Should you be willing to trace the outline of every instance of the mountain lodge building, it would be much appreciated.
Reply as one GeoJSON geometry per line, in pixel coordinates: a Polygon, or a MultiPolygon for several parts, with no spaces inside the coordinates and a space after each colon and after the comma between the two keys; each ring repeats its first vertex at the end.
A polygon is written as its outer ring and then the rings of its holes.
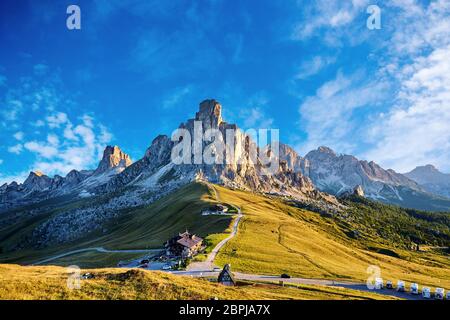
{"type": "Polygon", "coordinates": [[[200,250],[202,246],[203,240],[202,238],[190,233],[186,230],[184,233],[180,233],[176,236],[170,239],[165,243],[166,253],[168,255],[176,256],[180,256],[183,258],[190,258],[194,256],[200,250]]]}

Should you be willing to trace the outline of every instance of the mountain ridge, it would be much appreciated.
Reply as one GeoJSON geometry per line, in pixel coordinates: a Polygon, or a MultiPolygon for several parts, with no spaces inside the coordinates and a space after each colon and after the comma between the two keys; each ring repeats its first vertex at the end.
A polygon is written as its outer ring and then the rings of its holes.
{"type": "MultiPolygon", "coordinates": [[[[403,206],[421,209],[442,210],[450,209],[450,201],[439,199],[440,203],[436,207],[432,202],[428,208],[425,201],[434,201],[433,196],[419,184],[406,176],[389,169],[385,170],[373,161],[360,160],[351,155],[338,154],[329,147],[322,146],[301,157],[292,147],[278,141],[274,145],[279,148],[279,154],[274,154],[269,146],[260,149],[252,138],[241,131],[237,125],[228,123],[222,117],[222,106],[215,99],[208,99],[201,102],[194,118],[189,119],[179,125],[178,130],[185,135],[179,135],[178,141],[166,135],[158,135],[144,153],[143,157],[135,162],[117,146],[107,146],[97,168],[90,171],[71,170],[64,178],[57,175],[51,178],[39,172],[32,172],[23,184],[11,183],[0,186],[0,210],[65,194],[72,194],[83,197],[112,193],[127,187],[142,190],[138,193],[153,191],[163,194],[192,181],[205,181],[222,185],[265,193],[274,193],[297,198],[303,201],[329,205],[335,209],[339,206],[339,202],[333,197],[350,192],[359,186],[366,197],[403,206]],[[182,159],[188,163],[175,164],[172,158],[175,147],[184,143],[182,138],[190,139],[201,133],[201,140],[188,143],[193,152],[182,159]],[[196,163],[195,147],[209,153],[215,161],[211,163],[196,163]],[[279,162],[279,167],[273,172],[269,172],[263,161],[263,157],[279,162]],[[203,139],[210,130],[215,130],[220,136],[209,142],[203,139]],[[217,139],[226,144],[224,151],[216,146],[217,139]],[[231,147],[233,158],[228,162],[228,152],[231,147]],[[418,198],[419,204],[413,202],[418,198]],[[216,161],[221,158],[227,161],[216,161]],[[252,151],[257,155],[252,157],[252,151]],[[232,135],[227,135],[230,130],[232,135]]],[[[201,160],[206,159],[203,153],[201,160]]]]}
{"type": "Polygon", "coordinates": [[[406,176],[415,181],[425,189],[429,192],[437,194],[446,197],[450,197],[450,174],[447,174],[440,171],[434,166],[430,164],[423,166],[419,166],[411,171],[404,174],[406,176]]]}

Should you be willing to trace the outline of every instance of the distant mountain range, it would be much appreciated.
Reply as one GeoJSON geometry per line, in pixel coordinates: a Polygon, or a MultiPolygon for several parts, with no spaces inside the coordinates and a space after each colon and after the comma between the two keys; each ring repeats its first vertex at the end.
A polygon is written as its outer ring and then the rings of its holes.
{"type": "MultiPolygon", "coordinates": [[[[369,198],[406,207],[430,210],[450,210],[450,189],[450,176],[441,173],[431,166],[420,167],[405,175],[400,174],[390,169],[386,170],[373,162],[362,161],[350,155],[339,155],[327,147],[321,147],[302,157],[287,145],[280,143],[280,166],[276,173],[268,174],[260,158],[250,162],[248,155],[251,149],[256,148],[256,143],[242,132],[235,124],[229,124],[222,119],[222,107],[216,100],[204,100],[194,118],[182,123],[179,128],[187,130],[193,137],[195,134],[194,121],[203,121],[203,134],[209,129],[218,129],[225,137],[228,129],[234,129],[235,149],[240,151],[244,157],[226,164],[187,164],[175,165],[171,160],[172,149],[175,144],[168,136],[162,135],[156,137],[141,159],[133,163],[128,155],[116,146],[107,146],[97,170],[71,171],[66,177],[56,176],[51,178],[40,172],[32,172],[22,185],[14,182],[0,186],[0,212],[21,206],[64,195],[83,198],[120,192],[128,194],[121,202],[121,207],[140,204],[146,202],[140,195],[149,191],[154,191],[161,195],[167,194],[182,185],[192,181],[203,180],[231,187],[266,193],[276,193],[291,196],[307,203],[333,208],[340,205],[335,197],[350,191],[359,186],[369,198]]],[[[212,154],[218,154],[221,150],[212,150],[212,154]]],[[[207,146],[207,142],[202,142],[203,149],[207,146]]]]}
{"type": "Polygon", "coordinates": [[[417,167],[410,172],[403,174],[411,179],[415,181],[423,188],[429,192],[450,198],[450,174],[446,174],[441,172],[436,168],[432,165],[426,165],[417,167]]]}

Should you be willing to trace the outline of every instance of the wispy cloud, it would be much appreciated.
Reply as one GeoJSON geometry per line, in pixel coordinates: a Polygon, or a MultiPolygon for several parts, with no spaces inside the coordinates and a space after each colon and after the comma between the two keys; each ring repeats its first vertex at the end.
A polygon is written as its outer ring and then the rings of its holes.
{"type": "Polygon", "coordinates": [[[13,136],[16,140],[21,141],[22,141],[24,137],[24,133],[21,131],[17,131],[19,132],[16,132],[13,136]]]}
{"type": "Polygon", "coordinates": [[[1,133],[4,137],[9,136],[13,143],[5,149],[19,157],[23,166],[18,173],[8,169],[0,174],[0,181],[11,179],[22,181],[26,176],[26,172],[33,170],[39,170],[49,175],[64,175],[74,169],[87,169],[94,168],[97,164],[105,147],[113,138],[108,128],[96,119],[95,114],[87,113],[75,116],[71,115],[67,106],[69,99],[64,89],[57,86],[57,82],[52,81],[52,76],[48,67],[46,68],[47,75],[43,81],[37,81],[32,77],[36,76],[26,77],[15,87],[9,85],[4,96],[0,96],[0,101],[5,101],[7,107],[0,116],[6,124],[1,133]]]}
{"type": "Polygon", "coordinates": [[[260,92],[251,96],[247,101],[244,108],[241,108],[239,115],[240,120],[243,121],[243,125],[244,129],[271,129],[274,123],[274,119],[268,115],[266,110],[270,109],[269,108],[269,100],[267,96],[264,92],[260,92]]]}
{"type": "Polygon", "coordinates": [[[334,63],[335,63],[336,59],[335,57],[327,56],[316,56],[312,58],[312,59],[304,61],[301,65],[298,72],[295,76],[296,80],[297,79],[303,80],[315,75],[325,68],[326,67],[334,63]]]}
{"type": "Polygon", "coordinates": [[[171,93],[167,94],[162,103],[162,107],[165,109],[170,109],[178,105],[182,102],[184,98],[192,92],[192,86],[184,86],[186,87],[181,87],[174,89],[171,93]]]}
{"type": "Polygon", "coordinates": [[[403,68],[408,68],[407,74],[411,73],[402,83],[402,88],[398,94],[399,101],[392,110],[385,114],[380,114],[370,127],[368,132],[372,142],[375,144],[374,148],[368,151],[365,156],[369,158],[374,158],[388,166],[404,172],[409,171],[419,164],[433,163],[441,168],[448,169],[450,160],[450,62],[448,58],[450,54],[450,44],[447,47],[436,49],[428,56],[417,58],[415,63],[403,68]]]}
{"type": "Polygon", "coordinates": [[[432,163],[446,170],[450,170],[450,63],[448,58],[450,54],[450,35],[448,31],[450,27],[450,3],[444,0],[440,0],[425,4],[410,0],[398,0],[391,4],[400,10],[396,18],[397,26],[392,35],[392,41],[388,43],[388,50],[389,62],[383,65],[392,78],[397,81],[399,89],[397,95],[397,101],[389,111],[378,115],[368,129],[368,136],[373,145],[363,156],[376,159],[386,166],[391,167],[399,171],[406,172],[418,165],[432,163]]]}
{"type": "Polygon", "coordinates": [[[329,39],[329,43],[333,42],[330,38],[335,38],[342,34],[347,32],[346,27],[352,23],[360,13],[364,13],[369,1],[363,0],[342,1],[336,0],[319,0],[306,4],[303,2],[299,2],[299,9],[301,9],[302,15],[300,21],[295,24],[291,35],[291,39],[296,40],[306,40],[312,37],[319,36],[326,40],[329,39]]]}
{"type": "MultiPolygon", "coordinates": [[[[433,163],[447,170],[450,169],[450,75],[448,57],[450,53],[450,2],[443,0],[434,1],[429,3],[412,0],[395,0],[381,5],[383,21],[395,21],[395,25],[383,24],[381,31],[377,34],[356,28],[351,29],[359,15],[365,18],[366,1],[353,1],[336,7],[337,2],[319,1],[317,5],[311,4],[303,14],[312,18],[304,26],[294,30],[293,39],[303,41],[318,36],[326,38],[330,36],[333,40],[323,42],[331,47],[348,40],[348,35],[362,41],[369,39],[369,34],[373,36],[366,44],[371,47],[373,52],[368,57],[372,65],[377,67],[376,72],[371,71],[370,80],[353,75],[338,74],[335,80],[325,82],[317,91],[316,95],[304,99],[299,109],[301,126],[308,138],[298,146],[304,153],[320,145],[328,145],[342,152],[354,152],[360,157],[378,162],[384,166],[400,171],[407,171],[418,165],[429,163],[433,163]],[[364,108],[364,112],[358,111],[364,108]]],[[[321,61],[317,60],[300,71],[300,78],[307,77],[310,70],[320,69],[321,61]]]]}
{"type": "Polygon", "coordinates": [[[307,97],[298,108],[301,116],[300,123],[300,128],[306,132],[307,138],[299,148],[303,154],[321,145],[327,145],[343,152],[349,152],[354,151],[356,141],[354,138],[355,134],[354,130],[364,119],[354,115],[358,109],[376,106],[376,102],[381,98],[386,88],[385,84],[374,81],[366,81],[363,73],[359,72],[349,75],[345,75],[341,72],[337,73],[336,78],[323,84],[316,92],[315,95],[307,97]]]}
{"type": "Polygon", "coordinates": [[[16,145],[8,147],[8,152],[18,155],[22,152],[23,148],[22,144],[16,144],[16,145]]]}

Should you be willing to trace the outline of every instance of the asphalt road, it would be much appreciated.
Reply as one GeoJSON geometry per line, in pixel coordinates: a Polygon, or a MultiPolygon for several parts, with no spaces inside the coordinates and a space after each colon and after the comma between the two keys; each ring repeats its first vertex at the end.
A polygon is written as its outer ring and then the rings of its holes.
{"type": "MultiPolygon", "coordinates": [[[[399,292],[394,289],[383,289],[377,290],[368,288],[366,284],[355,282],[348,282],[318,279],[298,278],[292,278],[286,279],[279,276],[249,274],[237,272],[233,272],[236,279],[260,282],[278,283],[282,281],[285,283],[312,285],[318,285],[330,287],[341,287],[361,291],[375,293],[388,296],[392,296],[408,300],[428,300],[419,295],[413,295],[406,292],[399,292]]],[[[204,277],[209,278],[218,277],[219,272],[216,272],[208,270],[188,270],[186,271],[169,271],[170,273],[183,276],[198,277],[204,277]]]]}
{"type": "MultiPolygon", "coordinates": [[[[234,222],[233,226],[232,231],[228,237],[219,242],[209,254],[206,260],[201,262],[196,262],[190,263],[186,270],[191,271],[211,271],[215,267],[213,263],[218,253],[226,243],[230,240],[237,234],[239,223],[243,216],[239,207],[235,206],[238,210],[238,214],[234,222]]],[[[216,199],[220,203],[220,197],[216,190],[213,186],[209,186],[214,190],[216,199]]]]}
{"type": "Polygon", "coordinates": [[[33,265],[38,265],[53,261],[63,257],[69,256],[75,254],[92,251],[94,251],[102,253],[154,253],[162,251],[164,249],[147,249],[125,250],[109,250],[102,247],[94,247],[92,248],[87,248],[70,251],[41,260],[32,264],[33,265]]]}

